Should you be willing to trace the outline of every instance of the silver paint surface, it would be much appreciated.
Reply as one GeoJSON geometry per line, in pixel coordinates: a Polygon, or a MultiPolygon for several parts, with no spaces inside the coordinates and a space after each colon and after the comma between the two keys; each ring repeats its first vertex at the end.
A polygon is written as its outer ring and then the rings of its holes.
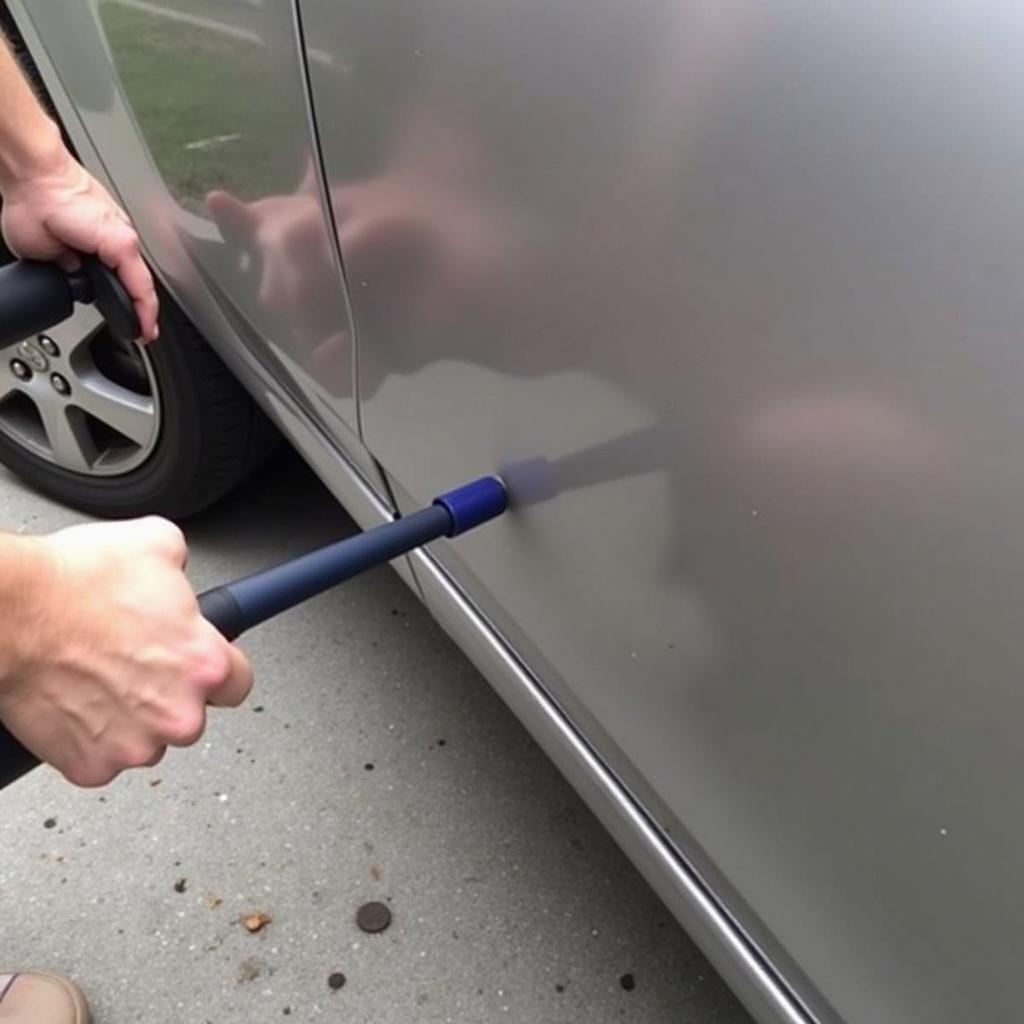
{"type": "Polygon", "coordinates": [[[872,1021],[1013,1019],[1023,898],[1017,880],[1024,830],[1020,795],[1024,580],[1021,568],[1021,258],[1024,139],[1016,110],[1024,11],[1006,2],[821,4],[706,0],[347,4],[302,0],[305,33],[345,72],[311,64],[314,97],[357,328],[364,437],[409,505],[474,474],[506,467],[521,505],[510,517],[437,553],[689,858],[698,864],[751,934],[795,978],[822,1015],[872,1021]]]}

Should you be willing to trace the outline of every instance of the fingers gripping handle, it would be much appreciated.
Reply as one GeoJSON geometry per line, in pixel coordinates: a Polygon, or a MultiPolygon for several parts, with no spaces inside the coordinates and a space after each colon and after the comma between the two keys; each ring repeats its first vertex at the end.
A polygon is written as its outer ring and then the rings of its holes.
{"type": "MultiPolygon", "coordinates": [[[[199,595],[198,601],[201,614],[229,641],[234,641],[249,627],[257,623],[241,609],[230,584],[213,588],[199,595]]],[[[39,765],[41,761],[26,748],[0,723],[0,789],[4,788],[39,765]]]]}
{"type": "MultiPolygon", "coordinates": [[[[239,607],[228,586],[214,588],[198,596],[201,614],[209,621],[231,642],[235,639],[248,627],[239,607]]],[[[41,760],[33,754],[0,723],[0,789],[4,788],[39,765],[41,760]]]]}
{"type": "MultiPolygon", "coordinates": [[[[201,613],[231,642],[247,627],[242,617],[238,605],[227,586],[214,588],[200,595],[198,599],[201,613]]],[[[0,790],[6,787],[39,765],[41,760],[33,754],[0,723],[0,790]]]]}
{"type": "Polygon", "coordinates": [[[106,321],[108,331],[118,341],[127,345],[140,339],[141,327],[132,299],[116,274],[95,257],[85,257],[82,261],[82,269],[70,276],[73,289],[83,289],[79,279],[84,275],[89,298],[77,300],[93,303],[106,321]]]}

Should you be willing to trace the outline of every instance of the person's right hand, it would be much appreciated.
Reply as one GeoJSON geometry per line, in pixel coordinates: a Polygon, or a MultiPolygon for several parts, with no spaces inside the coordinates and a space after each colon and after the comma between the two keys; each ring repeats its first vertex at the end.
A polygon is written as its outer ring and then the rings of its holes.
{"type": "Polygon", "coordinates": [[[0,231],[13,254],[23,258],[57,261],[65,270],[75,270],[79,264],[79,253],[96,254],[120,279],[133,301],[141,329],[140,343],[158,338],[158,299],[152,276],[141,254],[139,239],[127,215],[107,191],[63,146],[59,146],[46,167],[10,180],[0,180],[3,203],[0,213],[0,231]]]}
{"type": "Polygon", "coordinates": [[[253,677],[246,657],[201,616],[195,596],[183,572],[187,551],[182,534],[171,522],[151,517],[127,522],[75,526],[42,538],[0,537],[0,552],[9,551],[8,596],[0,608],[0,720],[28,749],[80,786],[104,785],[126,768],[157,764],[168,746],[187,746],[197,741],[205,728],[206,705],[240,705],[250,690],[253,677]]]}

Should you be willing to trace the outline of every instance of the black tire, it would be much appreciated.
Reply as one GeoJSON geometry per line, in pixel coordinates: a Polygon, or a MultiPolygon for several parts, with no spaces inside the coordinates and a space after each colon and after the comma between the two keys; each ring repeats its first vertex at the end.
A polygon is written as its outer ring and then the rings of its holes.
{"type": "Polygon", "coordinates": [[[207,508],[249,475],[278,447],[280,435],[223,363],[165,294],[161,302],[160,341],[148,348],[160,397],[161,416],[160,431],[154,450],[142,465],[119,476],[93,476],[72,472],[45,460],[0,433],[0,462],[39,491],[67,505],[99,517],[117,518],[156,514],[180,520],[207,508]]]}

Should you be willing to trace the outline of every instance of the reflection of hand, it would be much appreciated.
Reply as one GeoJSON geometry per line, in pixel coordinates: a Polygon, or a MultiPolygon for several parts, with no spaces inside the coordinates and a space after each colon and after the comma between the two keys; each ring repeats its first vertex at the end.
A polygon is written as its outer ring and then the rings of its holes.
{"type": "Polygon", "coordinates": [[[355,278],[350,286],[372,288],[382,306],[401,305],[414,317],[443,318],[461,310],[466,303],[486,292],[498,278],[504,240],[495,212],[469,190],[446,187],[430,177],[396,173],[361,183],[336,187],[331,192],[342,253],[355,278]]]}
{"type": "Polygon", "coordinates": [[[325,287],[337,288],[337,277],[334,271],[320,204],[314,191],[304,189],[292,195],[273,196],[246,203],[223,191],[212,191],[206,198],[207,207],[224,236],[258,259],[261,270],[259,299],[264,308],[291,313],[305,309],[325,287]]]}
{"type": "MultiPolygon", "coordinates": [[[[410,306],[413,313],[439,313],[456,307],[495,279],[502,236],[492,212],[481,202],[413,175],[391,174],[365,182],[334,187],[332,197],[337,231],[352,290],[372,286],[387,297],[388,305],[410,306]]],[[[246,203],[221,190],[207,195],[207,207],[224,235],[256,256],[261,269],[259,298],[263,307],[283,314],[305,334],[320,340],[326,335],[322,324],[318,334],[300,327],[320,309],[334,308],[327,298],[339,287],[327,242],[320,204],[310,177],[294,195],[273,196],[246,203]]]]}
{"type": "Polygon", "coordinates": [[[328,234],[313,177],[309,174],[296,194],[267,197],[247,203],[224,191],[212,191],[206,198],[207,207],[228,242],[241,248],[253,260],[259,276],[259,302],[264,309],[287,319],[289,334],[302,348],[294,354],[310,372],[335,395],[351,394],[350,342],[345,325],[337,322],[342,308],[339,298],[341,283],[333,261],[328,234]]]}
{"type": "Polygon", "coordinates": [[[141,255],[138,238],[126,215],[102,185],[61,147],[61,155],[53,160],[52,165],[3,182],[2,231],[8,245],[16,255],[27,258],[58,261],[66,270],[77,267],[77,252],[95,254],[117,274],[133,300],[141,328],[141,340],[148,341],[157,338],[158,300],[151,275],[141,255]]]}
{"type": "Polygon", "coordinates": [[[167,747],[194,744],[204,730],[206,704],[235,705],[244,700],[252,683],[248,660],[201,617],[197,602],[182,570],[187,552],[180,531],[170,523],[153,517],[129,522],[76,526],[42,538],[7,537],[0,546],[8,597],[5,603],[0,671],[0,717],[11,732],[38,756],[57,767],[70,781],[87,786],[105,784],[125,768],[156,764],[167,747]]]}
{"type": "MultiPolygon", "coordinates": [[[[334,187],[331,195],[347,279],[362,323],[370,333],[382,322],[400,323],[399,336],[413,340],[410,324],[417,331],[434,329],[463,314],[468,303],[477,301],[506,276],[502,271],[512,231],[502,229],[498,216],[468,190],[466,195],[436,184],[429,177],[395,173],[365,182],[334,187]]],[[[206,205],[225,238],[248,253],[259,271],[259,300],[263,308],[286,319],[290,333],[302,350],[292,353],[319,383],[338,396],[351,394],[351,340],[344,325],[338,324],[341,282],[333,262],[321,209],[311,174],[294,195],[273,196],[246,203],[223,191],[209,193],[206,205]]]]}

